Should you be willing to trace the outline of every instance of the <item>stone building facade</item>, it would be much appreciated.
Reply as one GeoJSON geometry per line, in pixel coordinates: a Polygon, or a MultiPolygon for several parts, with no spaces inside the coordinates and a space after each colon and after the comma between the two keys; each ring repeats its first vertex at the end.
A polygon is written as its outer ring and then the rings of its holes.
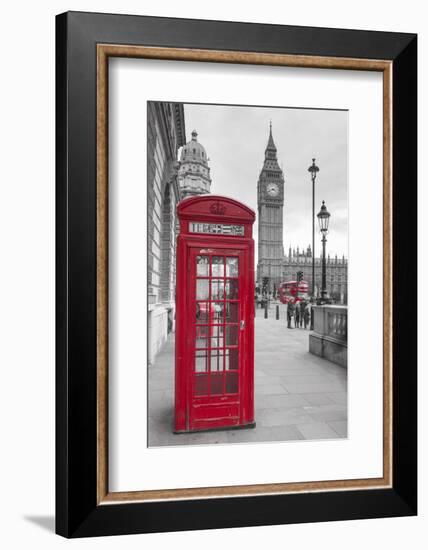
{"type": "MultiPolygon", "coordinates": [[[[348,265],[348,261],[345,257],[339,258],[336,256],[332,259],[329,254],[326,259],[326,283],[328,296],[333,299],[336,303],[347,304],[348,265]]],[[[303,271],[303,280],[308,281],[309,293],[311,293],[312,286],[312,255],[311,248],[309,245],[306,250],[300,251],[298,246],[296,249],[289,247],[288,256],[284,256],[282,267],[282,281],[287,281],[296,280],[298,271],[303,271]]],[[[321,289],[322,263],[321,258],[315,258],[315,297],[319,296],[321,289]]]]}
{"type": "Polygon", "coordinates": [[[169,333],[175,331],[176,240],[178,232],[178,222],[176,214],[176,208],[179,201],[189,196],[210,193],[211,181],[206,150],[197,140],[197,131],[192,131],[192,140],[186,143],[185,121],[183,103],[149,102],[147,114],[147,182],[148,250],[147,254],[148,268],[148,349],[149,365],[153,364],[156,355],[166,341],[169,333]],[[181,147],[180,161],[176,160],[181,147]]]}
{"type": "Polygon", "coordinates": [[[157,353],[166,341],[168,333],[174,330],[175,306],[175,263],[177,221],[176,216],[176,206],[180,199],[177,156],[179,148],[185,144],[185,126],[183,105],[178,103],[148,102],[147,136],[148,140],[147,153],[147,182],[148,250],[147,254],[148,268],[148,348],[149,364],[152,364],[157,353]]]}
{"type": "Polygon", "coordinates": [[[257,188],[258,214],[258,250],[257,281],[261,281],[265,277],[269,278],[270,291],[281,282],[282,272],[282,264],[284,256],[283,241],[283,217],[284,195],[284,176],[277,159],[277,151],[272,134],[272,123],[270,129],[268,141],[265,151],[265,157],[263,166],[259,176],[257,188]]]}

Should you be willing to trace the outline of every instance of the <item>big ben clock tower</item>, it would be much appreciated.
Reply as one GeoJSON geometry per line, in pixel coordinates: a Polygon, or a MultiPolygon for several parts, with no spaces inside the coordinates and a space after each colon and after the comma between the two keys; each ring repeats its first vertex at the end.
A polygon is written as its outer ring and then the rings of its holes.
{"type": "Polygon", "coordinates": [[[268,142],[265,152],[265,158],[258,182],[258,254],[257,281],[261,283],[264,277],[269,277],[269,286],[272,291],[281,281],[281,267],[284,255],[283,244],[283,216],[284,194],[284,177],[277,158],[277,151],[272,134],[272,124],[270,124],[270,130],[268,142]]]}

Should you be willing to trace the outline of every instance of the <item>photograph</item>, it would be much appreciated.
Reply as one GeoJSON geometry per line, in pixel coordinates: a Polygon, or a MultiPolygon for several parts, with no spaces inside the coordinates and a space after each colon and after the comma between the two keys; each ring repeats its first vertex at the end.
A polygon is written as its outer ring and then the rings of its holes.
{"type": "Polygon", "coordinates": [[[343,439],[348,437],[348,110],[254,105],[233,105],[147,101],[147,181],[140,184],[147,187],[147,381],[148,395],[147,430],[149,447],[343,439]]]}

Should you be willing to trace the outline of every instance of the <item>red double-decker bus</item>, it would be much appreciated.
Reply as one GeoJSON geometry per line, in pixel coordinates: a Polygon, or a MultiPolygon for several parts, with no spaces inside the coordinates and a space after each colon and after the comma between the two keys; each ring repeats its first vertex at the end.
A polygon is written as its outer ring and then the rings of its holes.
{"type": "Polygon", "coordinates": [[[281,283],[278,288],[278,293],[280,301],[284,304],[287,304],[291,300],[295,303],[304,300],[308,300],[308,282],[303,280],[299,282],[295,280],[281,283]]]}

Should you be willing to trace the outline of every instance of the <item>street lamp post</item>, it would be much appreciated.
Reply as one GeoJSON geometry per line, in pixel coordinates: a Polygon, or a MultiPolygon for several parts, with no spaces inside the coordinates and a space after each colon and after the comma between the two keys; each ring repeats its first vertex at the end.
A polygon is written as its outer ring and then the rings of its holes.
{"type": "Polygon", "coordinates": [[[312,187],[312,290],[312,297],[315,298],[315,182],[317,173],[319,170],[315,163],[316,158],[312,158],[312,165],[308,169],[311,175],[312,187]]]}
{"type": "Polygon", "coordinates": [[[327,210],[325,205],[325,201],[322,201],[322,205],[320,211],[317,215],[319,223],[320,231],[322,235],[322,245],[323,249],[322,256],[322,274],[321,297],[321,302],[325,303],[327,299],[326,276],[326,241],[327,243],[326,235],[328,234],[328,230],[330,214],[327,210]]]}

